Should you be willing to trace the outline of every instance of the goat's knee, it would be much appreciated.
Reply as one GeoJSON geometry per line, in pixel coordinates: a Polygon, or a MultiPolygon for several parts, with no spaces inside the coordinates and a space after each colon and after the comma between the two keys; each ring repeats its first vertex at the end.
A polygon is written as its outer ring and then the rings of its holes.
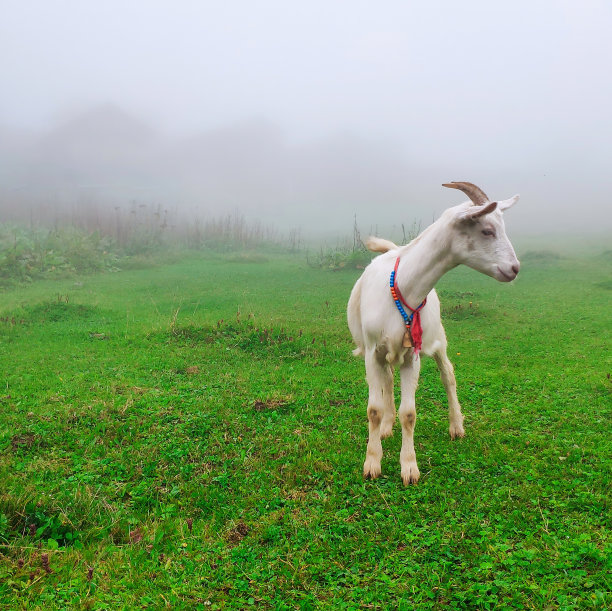
{"type": "Polygon", "coordinates": [[[381,433],[380,426],[384,412],[383,407],[377,405],[369,404],[367,411],[369,426],[369,434],[367,446],[366,457],[363,469],[363,477],[372,479],[377,478],[381,473],[381,462],[383,454],[381,440],[381,433]]]}
{"type": "Polygon", "coordinates": [[[367,411],[368,421],[372,427],[378,427],[382,421],[383,409],[379,407],[372,405],[368,405],[367,411]]]}
{"type": "Polygon", "coordinates": [[[402,428],[408,431],[413,431],[415,426],[416,420],[416,410],[414,406],[415,405],[411,405],[407,407],[401,406],[399,412],[399,417],[402,428]]]}

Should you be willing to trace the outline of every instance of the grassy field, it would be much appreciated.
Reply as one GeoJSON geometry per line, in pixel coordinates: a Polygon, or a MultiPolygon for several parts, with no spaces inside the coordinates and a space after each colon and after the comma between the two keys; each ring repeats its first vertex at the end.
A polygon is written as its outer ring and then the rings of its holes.
{"type": "Polygon", "coordinates": [[[535,252],[525,257],[519,279],[508,287],[464,268],[449,273],[438,286],[465,419],[466,438],[453,442],[448,438],[445,394],[433,361],[425,360],[417,400],[416,448],[422,477],[419,485],[403,488],[399,468],[400,431],[384,443],[383,476],[374,482],[361,480],[367,434],[364,363],[352,356],[344,309],[358,272],[310,269],[301,257],[191,257],[169,266],[35,282],[5,290],[0,301],[0,609],[238,608],[331,609],[610,609],[610,591],[611,357],[610,352],[612,268],[610,253],[569,260],[535,252]]]}

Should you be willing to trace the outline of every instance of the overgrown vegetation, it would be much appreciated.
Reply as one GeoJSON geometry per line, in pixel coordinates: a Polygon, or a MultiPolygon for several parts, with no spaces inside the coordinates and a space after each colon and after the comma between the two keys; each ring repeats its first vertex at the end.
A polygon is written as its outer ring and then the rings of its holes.
{"type": "Polygon", "coordinates": [[[62,278],[97,272],[106,272],[147,267],[166,261],[177,253],[193,250],[221,253],[234,253],[233,258],[237,261],[265,262],[264,255],[256,250],[275,248],[296,253],[302,247],[299,231],[292,231],[285,238],[275,230],[257,223],[248,223],[240,214],[228,215],[222,218],[171,225],[165,212],[134,204],[129,215],[121,215],[118,210],[115,224],[98,218],[96,223],[87,217],[72,225],[64,225],[51,228],[39,226],[28,227],[11,224],[0,224],[0,286],[8,286],[16,282],[29,282],[46,278],[62,278]]]}
{"type": "Polygon", "coordinates": [[[611,262],[601,257],[525,263],[514,285],[503,285],[467,269],[456,269],[440,281],[440,293],[468,436],[452,443],[448,437],[445,393],[433,363],[425,359],[417,400],[416,436],[423,480],[418,485],[404,489],[399,473],[400,431],[384,443],[383,477],[373,482],[361,479],[367,431],[363,362],[352,357],[344,309],[358,270],[339,274],[307,265],[302,258],[269,254],[258,262],[191,256],[160,268],[46,279],[5,289],[0,300],[0,607],[9,609],[124,608],[264,609],[365,608],[432,609],[610,609],[611,365],[609,351],[609,290],[599,285],[612,274],[611,262]]]}
{"type": "MultiPolygon", "coordinates": [[[[312,267],[336,271],[345,270],[362,270],[367,266],[375,255],[366,248],[355,215],[352,238],[337,242],[333,247],[322,245],[316,250],[307,253],[307,262],[312,267]]],[[[421,226],[415,222],[407,229],[402,223],[402,235],[399,244],[406,244],[416,237],[420,232],[421,226]]],[[[377,231],[371,231],[376,235],[377,231]]]]}
{"type": "Polygon", "coordinates": [[[44,277],[64,277],[78,273],[88,273],[102,271],[116,271],[119,257],[113,239],[98,232],[86,233],[73,227],[51,230],[39,228],[32,229],[11,225],[0,225],[0,282],[6,284],[12,281],[30,281],[44,277]]]}
{"type": "Polygon", "coordinates": [[[363,269],[369,264],[374,255],[362,246],[355,248],[351,246],[342,245],[338,245],[334,248],[321,246],[317,252],[307,254],[307,262],[312,267],[337,271],[344,269],[350,270],[363,269]]]}

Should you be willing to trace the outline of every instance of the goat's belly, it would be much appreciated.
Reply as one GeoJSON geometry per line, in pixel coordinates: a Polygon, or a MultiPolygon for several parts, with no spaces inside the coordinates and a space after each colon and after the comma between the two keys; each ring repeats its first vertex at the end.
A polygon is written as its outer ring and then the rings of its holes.
{"type": "MultiPolygon", "coordinates": [[[[397,351],[389,351],[390,359],[390,363],[393,365],[401,365],[405,359],[410,359],[413,349],[411,348],[404,348],[400,342],[397,346],[397,351]]],[[[419,354],[424,356],[431,357],[444,346],[439,340],[435,340],[427,342],[423,339],[421,350],[419,354]]]]}
{"type": "Polygon", "coordinates": [[[433,316],[432,319],[424,322],[428,325],[424,326],[422,340],[422,352],[427,356],[433,356],[433,354],[444,347],[444,340],[445,336],[443,328],[438,317],[433,316]]]}
{"type": "Polygon", "coordinates": [[[439,340],[427,341],[423,338],[422,348],[421,352],[425,355],[431,357],[439,350],[443,347],[443,343],[439,340]]]}

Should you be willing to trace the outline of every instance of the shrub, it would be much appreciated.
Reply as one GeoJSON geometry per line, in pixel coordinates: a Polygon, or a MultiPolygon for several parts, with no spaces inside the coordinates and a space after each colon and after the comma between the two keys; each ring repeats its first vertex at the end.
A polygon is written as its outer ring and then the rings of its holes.
{"type": "Polygon", "coordinates": [[[9,225],[0,225],[0,280],[5,284],[14,281],[30,281],[43,277],[60,277],[78,273],[116,270],[119,257],[112,239],[97,232],[88,233],[73,227],[52,230],[39,228],[31,229],[9,225]]]}

